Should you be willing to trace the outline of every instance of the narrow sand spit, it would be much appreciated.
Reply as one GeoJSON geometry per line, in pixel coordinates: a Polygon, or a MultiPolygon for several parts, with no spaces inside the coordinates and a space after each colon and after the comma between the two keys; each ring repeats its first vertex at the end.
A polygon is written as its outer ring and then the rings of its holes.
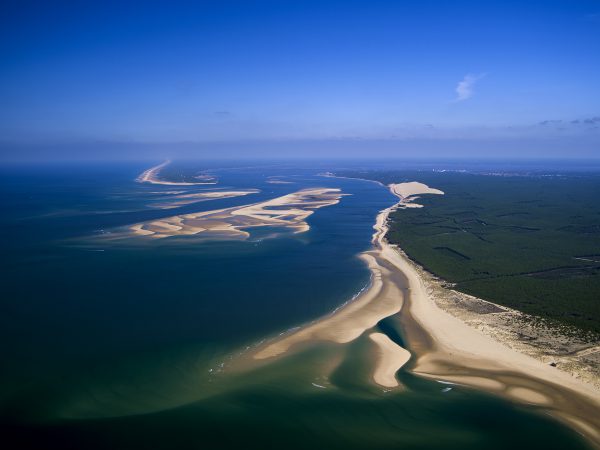
{"type": "Polygon", "coordinates": [[[136,178],[136,181],[143,183],[147,183],[163,185],[184,186],[202,185],[211,184],[216,184],[216,181],[211,177],[204,175],[200,175],[197,179],[203,179],[208,181],[198,182],[178,182],[162,180],[158,178],[158,173],[172,161],[168,160],[164,161],[164,162],[145,171],[136,178]]]}
{"type": "Polygon", "coordinates": [[[135,235],[156,238],[163,238],[177,236],[201,235],[205,237],[226,236],[232,238],[246,239],[249,235],[246,229],[260,227],[274,227],[291,229],[296,233],[306,232],[310,228],[306,220],[317,209],[338,203],[343,195],[339,189],[325,188],[313,188],[302,190],[264,202],[236,207],[174,216],[132,225],[128,230],[135,235]]]}
{"type": "Polygon", "coordinates": [[[352,341],[374,326],[382,319],[400,311],[402,304],[402,293],[397,286],[383,283],[382,278],[390,273],[386,269],[380,267],[373,256],[368,253],[360,255],[367,263],[372,273],[372,278],[370,288],[364,292],[353,301],[340,308],[333,314],[304,327],[292,334],[276,340],[268,344],[254,355],[254,359],[265,359],[283,354],[295,345],[309,341],[329,341],[339,343],[347,343],[352,341]]]}

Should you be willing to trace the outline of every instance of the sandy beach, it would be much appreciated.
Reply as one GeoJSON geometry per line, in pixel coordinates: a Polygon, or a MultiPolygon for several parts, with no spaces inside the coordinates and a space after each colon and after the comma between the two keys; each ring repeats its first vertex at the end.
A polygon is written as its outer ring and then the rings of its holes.
{"type": "Polygon", "coordinates": [[[406,364],[407,370],[421,377],[480,390],[537,409],[562,421],[580,433],[595,445],[600,447],[600,392],[594,387],[552,366],[513,349],[475,329],[437,306],[430,296],[416,265],[405,256],[403,252],[385,240],[388,216],[391,211],[411,205],[418,196],[430,194],[443,195],[442,191],[430,188],[422,183],[413,182],[390,185],[389,189],[401,199],[397,204],[380,212],[374,225],[373,250],[361,254],[371,271],[371,286],[354,299],[329,315],[303,327],[259,346],[253,356],[255,360],[268,359],[301,349],[310,342],[327,341],[345,344],[368,332],[370,340],[377,345],[379,356],[373,370],[373,381],[383,388],[396,388],[400,386],[394,374],[406,364]],[[400,321],[408,349],[403,348],[373,328],[381,319],[394,316],[400,321]]]}
{"type": "MultiPolygon", "coordinates": [[[[380,236],[375,244],[383,258],[406,277],[409,293],[400,315],[406,339],[415,359],[410,370],[420,376],[468,386],[502,396],[516,402],[534,405],[569,424],[600,447],[600,392],[591,385],[538,360],[514,350],[491,338],[437,307],[431,299],[415,266],[400,250],[388,244],[383,237],[387,229],[385,222],[391,209],[381,212],[385,217],[378,220],[378,225],[383,223],[380,236]]],[[[389,189],[403,200],[402,195],[412,192],[398,189],[398,185],[392,185],[389,189]]]]}
{"type": "Polygon", "coordinates": [[[254,355],[254,359],[264,359],[281,355],[293,347],[301,343],[311,341],[329,341],[339,343],[347,343],[352,341],[374,326],[382,319],[399,312],[402,306],[402,294],[396,285],[383,283],[383,276],[390,276],[387,270],[379,265],[373,255],[366,253],[361,256],[372,272],[371,286],[355,299],[342,307],[332,314],[302,328],[298,331],[268,344],[262,348],[254,355]]]}

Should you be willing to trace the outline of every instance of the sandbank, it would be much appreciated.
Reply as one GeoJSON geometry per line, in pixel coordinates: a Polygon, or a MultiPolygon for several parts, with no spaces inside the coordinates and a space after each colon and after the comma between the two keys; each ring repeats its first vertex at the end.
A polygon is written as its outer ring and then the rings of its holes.
{"type": "Polygon", "coordinates": [[[391,340],[386,334],[375,332],[369,334],[369,338],[377,344],[380,353],[378,362],[373,375],[374,381],[381,386],[390,388],[397,387],[399,383],[395,376],[399,369],[411,359],[411,353],[391,340]]]}
{"type": "Polygon", "coordinates": [[[129,227],[130,234],[137,236],[144,236],[156,239],[177,236],[201,235],[207,238],[218,236],[223,237],[244,239],[249,236],[248,229],[259,227],[271,227],[286,228],[296,233],[307,232],[310,228],[306,220],[317,209],[327,206],[337,204],[343,195],[339,189],[325,188],[313,188],[302,190],[269,200],[263,202],[235,207],[173,216],[136,224],[129,227]]]}

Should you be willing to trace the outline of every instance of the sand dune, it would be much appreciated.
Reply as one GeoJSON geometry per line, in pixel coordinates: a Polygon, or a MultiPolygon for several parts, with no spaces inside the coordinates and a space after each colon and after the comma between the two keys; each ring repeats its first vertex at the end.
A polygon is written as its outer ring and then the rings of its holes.
{"type": "Polygon", "coordinates": [[[414,181],[412,182],[407,182],[394,184],[390,184],[389,186],[392,192],[403,200],[409,197],[422,194],[439,194],[443,195],[445,193],[439,189],[431,188],[423,183],[414,181]]]}
{"type": "Polygon", "coordinates": [[[428,194],[444,195],[444,192],[440,190],[432,188],[420,182],[406,182],[404,183],[390,184],[389,187],[392,192],[400,198],[400,202],[395,207],[399,209],[406,208],[420,208],[424,206],[413,202],[417,200],[419,195],[428,194]]]}

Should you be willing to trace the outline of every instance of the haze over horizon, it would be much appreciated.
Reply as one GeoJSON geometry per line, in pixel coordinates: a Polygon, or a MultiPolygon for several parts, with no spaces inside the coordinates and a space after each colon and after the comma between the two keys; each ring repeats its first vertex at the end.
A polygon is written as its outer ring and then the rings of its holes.
{"type": "Polygon", "coordinates": [[[600,146],[600,59],[600,1],[472,2],[311,1],[297,2],[260,1],[153,2],[139,6],[115,4],[21,2],[2,5],[0,93],[0,160],[6,162],[23,160],[112,159],[221,156],[228,157],[369,157],[598,158],[600,146]]]}

